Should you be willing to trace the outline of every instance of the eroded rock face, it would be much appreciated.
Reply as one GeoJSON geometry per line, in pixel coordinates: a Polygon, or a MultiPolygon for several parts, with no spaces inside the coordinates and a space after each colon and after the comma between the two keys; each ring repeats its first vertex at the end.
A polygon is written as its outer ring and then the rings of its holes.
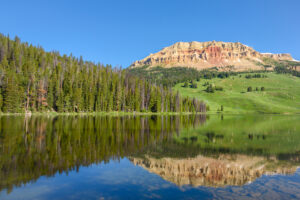
{"type": "Polygon", "coordinates": [[[273,166],[276,161],[272,161],[272,167],[268,166],[268,161],[263,157],[251,157],[243,155],[228,156],[224,155],[215,158],[205,157],[200,155],[196,157],[184,159],[166,158],[158,159],[147,156],[144,158],[129,158],[134,164],[142,167],[152,173],[157,174],[166,180],[180,186],[185,185],[223,187],[221,186],[232,185],[240,186],[253,181],[264,174],[270,175],[275,174],[290,174],[295,172],[297,168],[296,166],[273,166]]]}
{"type": "Polygon", "coordinates": [[[238,42],[237,43],[225,42],[217,42],[213,41],[211,42],[178,42],[171,46],[165,48],[155,54],[151,54],[147,57],[139,61],[134,62],[130,67],[138,67],[147,65],[151,67],[155,66],[170,67],[177,66],[188,67],[192,67],[200,70],[209,68],[213,67],[217,67],[224,71],[229,70],[241,71],[250,70],[258,70],[263,69],[263,66],[258,64],[259,63],[263,64],[263,58],[271,58],[277,60],[293,60],[290,54],[271,54],[267,53],[263,54],[256,51],[252,48],[242,44],[238,42]],[[228,68],[228,66],[235,66],[232,68],[228,68]]]}

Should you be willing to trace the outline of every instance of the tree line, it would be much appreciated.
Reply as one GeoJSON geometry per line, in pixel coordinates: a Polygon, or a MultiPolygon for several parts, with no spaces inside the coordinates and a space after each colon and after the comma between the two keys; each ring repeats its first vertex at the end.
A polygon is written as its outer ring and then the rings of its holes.
{"type": "Polygon", "coordinates": [[[279,74],[290,74],[297,77],[300,77],[300,73],[299,69],[300,65],[300,61],[294,60],[295,61],[283,60],[278,61],[270,58],[265,58],[264,61],[266,64],[267,62],[269,67],[274,67],[274,71],[279,74]]]}
{"type": "Polygon", "coordinates": [[[300,63],[299,61],[298,65],[294,64],[296,65],[279,65],[274,68],[274,71],[279,74],[290,74],[297,77],[300,77],[300,71],[295,70],[297,69],[298,66],[299,68],[300,63]]]}
{"type": "Polygon", "coordinates": [[[224,78],[228,78],[232,76],[235,76],[239,73],[235,72],[221,72],[215,71],[217,68],[208,69],[199,71],[199,70],[193,68],[181,67],[164,68],[159,66],[155,67],[143,66],[143,67],[128,68],[129,73],[133,74],[137,76],[142,77],[153,82],[164,85],[164,86],[168,86],[172,87],[178,83],[187,82],[194,80],[200,81],[200,79],[224,78]]]}
{"type": "Polygon", "coordinates": [[[133,112],[131,111],[144,112],[205,112],[206,107],[204,103],[196,99],[184,98],[180,96],[178,92],[173,92],[169,87],[159,84],[151,83],[151,81],[137,77],[120,68],[114,68],[110,65],[96,64],[73,56],[61,55],[57,51],[47,52],[41,47],[37,47],[27,43],[22,43],[17,36],[12,41],[8,36],[0,35],[0,112],[43,112],[47,111],[64,112],[105,112],[116,111],[133,112]]]}

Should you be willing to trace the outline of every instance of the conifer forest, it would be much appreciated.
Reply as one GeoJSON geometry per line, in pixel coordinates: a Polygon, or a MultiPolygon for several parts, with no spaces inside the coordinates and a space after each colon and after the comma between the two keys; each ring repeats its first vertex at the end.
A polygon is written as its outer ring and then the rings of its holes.
{"type": "Polygon", "coordinates": [[[157,84],[153,81],[138,77],[121,68],[117,68],[110,65],[97,64],[83,60],[81,56],[79,59],[71,55],[61,55],[57,51],[47,52],[41,47],[22,42],[18,37],[10,40],[9,36],[0,35],[0,111],[6,113],[43,112],[113,112],[111,111],[123,112],[206,112],[206,104],[198,100],[180,96],[178,92],[172,90],[170,87],[157,84]]]}

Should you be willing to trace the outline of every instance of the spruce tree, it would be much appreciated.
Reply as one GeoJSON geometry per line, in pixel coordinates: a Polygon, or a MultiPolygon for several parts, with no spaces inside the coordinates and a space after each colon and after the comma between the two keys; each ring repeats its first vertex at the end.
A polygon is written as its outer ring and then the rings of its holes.
{"type": "Polygon", "coordinates": [[[3,96],[3,111],[6,112],[11,112],[13,113],[18,112],[22,112],[21,102],[21,98],[20,89],[18,85],[17,81],[14,74],[13,73],[9,73],[7,76],[6,82],[4,87],[3,96]]]}

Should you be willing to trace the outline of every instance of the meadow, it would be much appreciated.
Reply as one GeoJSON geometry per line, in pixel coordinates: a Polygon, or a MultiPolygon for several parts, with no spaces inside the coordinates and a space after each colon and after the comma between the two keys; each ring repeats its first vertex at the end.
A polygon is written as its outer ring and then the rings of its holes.
{"type": "Polygon", "coordinates": [[[286,74],[277,74],[273,72],[269,72],[267,73],[259,73],[262,75],[267,76],[262,78],[246,78],[247,75],[253,75],[253,73],[246,74],[246,73],[226,78],[200,79],[199,81],[193,80],[197,84],[197,88],[183,87],[185,83],[178,83],[173,87],[174,91],[179,91],[182,96],[186,96],[203,100],[209,106],[210,110],[208,113],[214,113],[218,112],[235,114],[248,113],[262,113],[285,114],[293,114],[300,113],[300,78],[286,74]],[[213,86],[222,87],[223,91],[217,90],[211,93],[205,91],[207,87],[206,82],[213,85],[213,86]],[[252,92],[247,91],[248,87],[252,87],[252,92]],[[261,87],[265,87],[263,91],[261,91],[261,87]],[[221,106],[223,106],[223,111],[221,111],[221,106]],[[259,91],[255,91],[257,87],[259,91]]]}

